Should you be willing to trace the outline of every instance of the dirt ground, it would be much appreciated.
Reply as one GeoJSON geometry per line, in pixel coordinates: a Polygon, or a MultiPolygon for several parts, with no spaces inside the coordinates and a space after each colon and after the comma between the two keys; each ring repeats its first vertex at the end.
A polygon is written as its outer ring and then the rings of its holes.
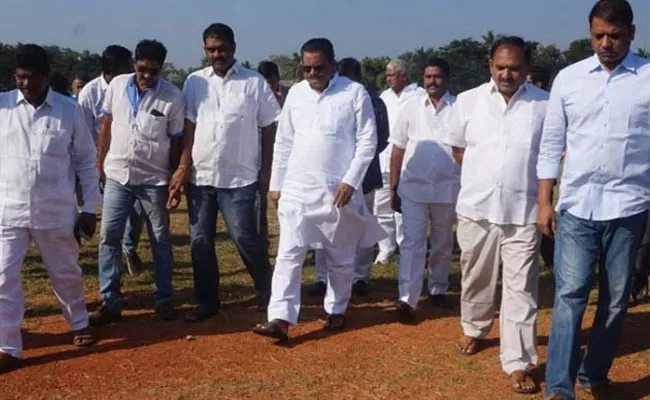
{"type": "MultiPolygon", "coordinates": [[[[125,279],[126,309],[123,320],[97,331],[102,340],[93,348],[79,349],[72,346],[68,328],[47,285],[47,279],[39,270],[37,256],[29,260],[24,274],[28,306],[23,335],[25,348],[23,368],[0,376],[0,399],[397,399],[543,399],[542,395],[523,396],[510,393],[507,378],[499,366],[498,321],[485,349],[473,357],[457,355],[453,345],[460,335],[457,267],[452,276],[452,290],[457,307],[445,310],[431,308],[423,301],[415,324],[403,324],[384,309],[396,295],[396,264],[375,269],[368,299],[354,299],[348,314],[348,328],[343,332],[331,334],[322,330],[324,314],[319,300],[304,295],[301,323],[290,331],[291,340],[281,346],[249,332],[254,325],[265,320],[265,315],[252,309],[250,281],[227,238],[221,238],[217,248],[222,262],[224,308],[219,315],[202,323],[190,325],[182,321],[162,322],[155,317],[151,297],[151,274],[125,279]]],[[[650,304],[633,308],[627,319],[619,352],[610,376],[615,383],[615,399],[650,399],[650,304]]],[[[184,218],[180,213],[174,216],[177,269],[175,277],[177,303],[186,309],[192,304],[191,271],[184,218]]],[[[540,364],[534,374],[543,382],[552,305],[552,276],[547,273],[541,279],[541,308],[538,321],[540,364]]],[[[81,265],[85,270],[89,309],[96,308],[96,241],[82,253],[81,265]]],[[[585,317],[584,333],[587,337],[594,310],[593,300],[585,317]]],[[[313,267],[305,267],[305,283],[313,277],[313,267]]],[[[146,242],[142,254],[149,253],[146,242]]],[[[579,398],[591,398],[579,392],[579,398]]]]}

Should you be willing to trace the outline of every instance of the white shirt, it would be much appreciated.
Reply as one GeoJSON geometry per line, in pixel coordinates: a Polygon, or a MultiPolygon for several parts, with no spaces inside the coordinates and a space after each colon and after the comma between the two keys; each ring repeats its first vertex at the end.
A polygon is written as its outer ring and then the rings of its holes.
{"type": "MultiPolygon", "coordinates": [[[[417,83],[413,83],[403,88],[399,96],[390,88],[385,90],[381,93],[380,97],[384,102],[387,108],[389,124],[389,131],[391,134],[402,110],[404,106],[412,97],[427,96],[426,92],[423,88],[419,87],[417,83]]],[[[380,166],[382,173],[386,173],[390,172],[390,162],[392,150],[392,146],[389,144],[380,154],[379,158],[380,162],[380,166]]]]}
{"type": "Polygon", "coordinates": [[[566,68],[557,75],[551,94],[541,144],[538,168],[539,179],[556,179],[559,175],[561,155],[566,146],[566,156],[560,184],[560,196],[557,206],[558,210],[566,210],[576,217],[598,221],[605,221],[632,216],[648,209],[650,198],[650,61],[630,53],[611,74],[605,70],[595,55],[566,68]]]}
{"type": "Polygon", "coordinates": [[[372,226],[377,223],[365,205],[361,188],[366,171],[374,156],[377,141],[374,113],[370,97],[363,86],[348,79],[335,74],[326,90],[319,94],[311,88],[305,79],[291,88],[284,105],[280,118],[275,142],[270,190],[282,192],[279,215],[285,225],[291,227],[291,232],[287,232],[299,245],[317,248],[328,246],[357,246],[360,240],[368,246],[376,244],[377,232],[372,226]],[[342,182],[348,184],[356,189],[351,203],[339,210],[334,206],[333,201],[337,186],[342,182]]]}
{"type": "Polygon", "coordinates": [[[461,174],[461,187],[457,203],[457,212],[460,216],[476,221],[486,221],[496,224],[528,225],[536,223],[537,201],[537,187],[536,166],[539,150],[539,146],[548,99],[548,93],[528,83],[523,84],[507,104],[494,83],[490,82],[458,95],[449,136],[448,144],[465,149],[461,174]]]}
{"type": "Polygon", "coordinates": [[[96,160],[96,149],[79,105],[72,99],[56,93],[50,89],[44,103],[36,109],[26,101],[19,90],[0,93],[0,225],[4,226],[37,229],[53,229],[68,225],[78,215],[75,195],[75,174],[79,178],[84,194],[83,212],[95,214],[100,203],[98,175],[94,165],[96,160]]]}
{"type": "Polygon", "coordinates": [[[276,122],[280,112],[280,107],[272,91],[262,76],[256,72],[246,68],[235,62],[223,79],[219,77],[210,66],[193,73],[187,78],[183,90],[186,107],[186,118],[196,124],[194,143],[192,151],[193,166],[192,171],[192,183],[199,186],[210,186],[218,188],[235,188],[248,186],[258,181],[261,152],[258,128],[266,127],[276,122]]]}
{"type": "Polygon", "coordinates": [[[460,183],[460,166],[454,162],[451,152],[451,146],[445,144],[456,98],[448,92],[442,97],[437,109],[427,96],[411,98],[405,105],[398,119],[394,125],[389,142],[398,148],[405,149],[405,155],[402,166],[402,174],[399,182],[398,191],[399,196],[418,203],[437,203],[452,204],[456,202],[460,183]]]}
{"type": "Polygon", "coordinates": [[[135,81],[135,74],[126,74],[113,78],[106,93],[103,111],[104,115],[112,115],[111,142],[104,164],[105,176],[121,184],[162,186],[167,184],[170,176],[170,151],[172,139],[183,136],[184,120],[184,107],[181,91],[171,83],[159,77],[153,87],[139,94],[135,81]]]}
{"type": "Polygon", "coordinates": [[[82,109],[85,119],[94,141],[96,142],[100,131],[102,113],[102,109],[104,101],[105,93],[109,85],[103,75],[92,80],[82,88],[78,97],[78,101],[82,109]]]}

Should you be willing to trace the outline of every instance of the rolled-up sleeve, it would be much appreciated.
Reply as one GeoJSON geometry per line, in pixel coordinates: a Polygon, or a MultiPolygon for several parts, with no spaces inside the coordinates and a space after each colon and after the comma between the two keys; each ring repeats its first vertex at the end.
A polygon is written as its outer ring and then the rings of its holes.
{"type": "Polygon", "coordinates": [[[72,135],[71,162],[83,190],[84,203],[81,211],[92,214],[96,214],[97,210],[101,203],[101,196],[99,190],[99,176],[95,167],[96,159],[96,148],[80,107],[75,107],[75,120],[72,135]]]}
{"type": "Polygon", "coordinates": [[[347,171],[342,181],[358,190],[360,190],[367,170],[374,156],[377,143],[376,122],[375,123],[374,111],[371,100],[365,89],[358,90],[358,92],[355,104],[355,109],[356,145],[355,154],[347,171]]]}
{"type": "Polygon", "coordinates": [[[390,135],[389,142],[395,146],[401,149],[405,149],[407,145],[408,141],[408,137],[409,123],[411,111],[418,105],[414,102],[411,102],[406,105],[404,110],[400,113],[393,127],[393,129],[390,135]]]}
{"type": "Polygon", "coordinates": [[[561,72],[555,80],[550,96],[541,139],[537,168],[537,176],[539,180],[551,179],[555,179],[559,176],[562,154],[565,148],[567,125],[567,119],[564,107],[563,93],[566,85],[563,81],[561,72]]]}
{"type": "Polygon", "coordinates": [[[467,97],[468,95],[465,96],[459,95],[455,104],[454,104],[448,127],[448,132],[446,136],[443,140],[443,143],[450,146],[461,148],[466,148],[467,146],[466,133],[467,121],[465,109],[469,100],[467,97]]]}
{"type": "Polygon", "coordinates": [[[171,104],[170,116],[168,123],[168,134],[170,137],[177,138],[182,137],[184,133],[185,109],[182,93],[177,92],[178,94],[173,100],[171,104]]]}
{"type": "Polygon", "coordinates": [[[197,103],[195,100],[193,80],[193,76],[189,76],[186,80],[184,84],[182,92],[183,96],[185,112],[185,119],[193,123],[196,123],[197,115],[198,114],[197,103]]]}
{"type": "Polygon", "coordinates": [[[267,83],[261,78],[258,87],[259,105],[257,115],[257,125],[262,128],[269,126],[277,121],[281,111],[280,106],[274,94],[267,83]]]}

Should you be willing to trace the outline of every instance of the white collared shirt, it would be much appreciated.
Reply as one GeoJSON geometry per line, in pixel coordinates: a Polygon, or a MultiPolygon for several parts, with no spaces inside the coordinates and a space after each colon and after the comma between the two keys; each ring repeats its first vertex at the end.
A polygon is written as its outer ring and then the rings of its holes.
{"type": "Polygon", "coordinates": [[[102,110],[106,89],[107,91],[109,85],[104,76],[102,75],[90,81],[90,82],[83,87],[78,96],[78,101],[82,109],[85,119],[94,141],[97,142],[101,124],[102,110]]]}
{"type": "Polygon", "coordinates": [[[53,229],[68,225],[76,218],[77,210],[75,195],[75,175],[79,178],[84,197],[83,212],[95,214],[100,203],[98,175],[94,165],[96,160],[96,149],[79,105],[72,99],[56,93],[50,89],[43,104],[36,109],[27,101],[19,90],[0,93],[0,225],[4,226],[37,229],[53,229]]]}
{"type": "Polygon", "coordinates": [[[566,156],[560,184],[560,196],[557,206],[558,210],[566,210],[576,217],[598,221],[605,221],[632,216],[648,209],[650,200],[650,61],[629,53],[618,67],[610,73],[605,70],[595,55],[568,67],[559,73],[553,85],[541,143],[539,160],[537,170],[539,179],[554,179],[559,176],[562,153],[566,146],[566,156]]]}
{"type": "Polygon", "coordinates": [[[459,95],[456,103],[448,141],[449,145],[465,149],[461,173],[461,187],[457,203],[457,213],[468,219],[506,225],[526,225],[536,223],[537,201],[537,187],[536,166],[543,123],[548,101],[548,93],[525,82],[507,104],[492,80],[491,81],[459,95]]]}
{"type": "Polygon", "coordinates": [[[215,74],[211,66],[193,73],[187,78],[183,90],[186,107],[185,118],[196,124],[194,143],[192,150],[192,183],[198,186],[210,186],[218,188],[232,188],[245,187],[258,181],[261,152],[259,133],[258,129],[266,127],[276,122],[280,112],[280,107],[272,91],[262,76],[256,72],[246,68],[235,62],[223,79],[215,74]]]}
{"type": "MultiPolygon", "coordinates": [[[[399,96],[392,89],[388,88],[381,93],[380,97],[384,102],[387,109],[389,124],[389,132],[391,134],[402,110],[404,106],[412,97],[427,96],[426,92],[423,88],[419,87],[417,83],[413,83],[406,86],[402,91],[399,96]]],[[[392,150],[392,146],[389,144],[380,154],[379,158],[380,162],[380,166],[382,173],[388,173],[390,170],[390,162],[392,150]]]]}
{"type": "Polygon", "coordinates": [[[437,109],[431,102],[428,96],[411,98],[404,106],[390,136],[389,142],[398,148],[405,149],[405,155],[402,166],[402,174],[399,182],[398,191],[399,196],[418,203],[437,203],[452,204],[456,202],[460,185],[460,166],[454,162],[451,152],[451,146],[445,144],[456,98],[448,92],[442,97],[437,109]]]}
{"type": "Polygon", "coordinates": [[[162,186],[167,184],[170,176],[170,156],[171,140],[182,136],[184,125],[184,107],[181,91],[171,83],[159,77],[153,87],[139,94],[135,83],[135,74],[125,74],[114,78],[107,89],[102,113],[106,115],[112,115],[111,142],[104,164],[104,170],[107,177],[121,184],[162,186]]]}
{"type": "Polygon", "coordinates": [[[360,191],[367,168],[374,156],[377,141],[374,113],[370,97],[363,86],[346,78],[335,74],[326,90],[319,94],[310,87],[308,81],[304,80],[291,88],[286,100],[280,117],[274,150],[272,175],[270,186],[271,190],[285,190],[288,186],[307,189],[322,188],[325,182],[346,183],[360,191]]]}

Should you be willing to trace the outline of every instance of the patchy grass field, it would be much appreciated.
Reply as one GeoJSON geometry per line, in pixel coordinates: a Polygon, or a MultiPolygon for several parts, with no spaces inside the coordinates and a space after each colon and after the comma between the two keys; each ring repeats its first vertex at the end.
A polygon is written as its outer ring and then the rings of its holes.
{"type": "MultiPolygon", "coordinates": [[[[396,296],[396,264],[374,267],[370,297],[354,300],[349,312],[349,328],[337,335],[322,331],[323,312],[318,300],[303,295],[302,323],[291,330],[292,340],[281,346],[250,333],[250,327],[265,320],[265,315],[252,309],[254,294],[249,277],[220,220],[217,248],[221,269],[223,312],[204,323],[189,325],[182,321],[161,322],[153,314],[153,279],[150,269],[138,277],[123,277],[126,306],[125,316],[121,322],[99,330],[101,341],[91,349],[78,349],[70,345],[71,340],[37,253],[31,251],[23,271],[27,308],[23,334],[25,341],[24,368],[0,377],[0,399],[410,399],[542,399],[542,395],[518,396],[511,393],[499,365],[498,322],[486,348],[474,357],[458,356],[452,347],[461,334],[458,308],[443,311],[431,309],[423,302],[416,323],[404,326],[383,310],[396,296]]],[[[650,305],[634,308],[628,318],[620,350],[610,377],[616,382],[614,399],[633,399],[650,398],[650,305]]],[[[193,304],[192,275],[186,212],[180,209],[172,218],[176,267],[174,278],[177,305],[188,308],[193,304]]],[[[539,319],[540,368],[534,373],[543,380],[553,295],[552,276],[547,272],[541,276],[541,309],[539,319]]],[[[97,242],[97,238],[83,247],[80,263],[84,271],[89,310],[98,307],[97,242]]],[[[151,268],[151,253],[145,234],[139,251],[143,260],[151,268]]],[[[452,291],[457,298],[459,290],[459,273],[456,265],[452,275],[452,291]]],[[[304,285],[312,283],[315,269],[307,264],[303,276],[304,285]]],[[[593,301],[585,319],[585,336],[594,313],[593,301]]],[[[273,242],[278,242],[272,226],[273,242]]]]}

